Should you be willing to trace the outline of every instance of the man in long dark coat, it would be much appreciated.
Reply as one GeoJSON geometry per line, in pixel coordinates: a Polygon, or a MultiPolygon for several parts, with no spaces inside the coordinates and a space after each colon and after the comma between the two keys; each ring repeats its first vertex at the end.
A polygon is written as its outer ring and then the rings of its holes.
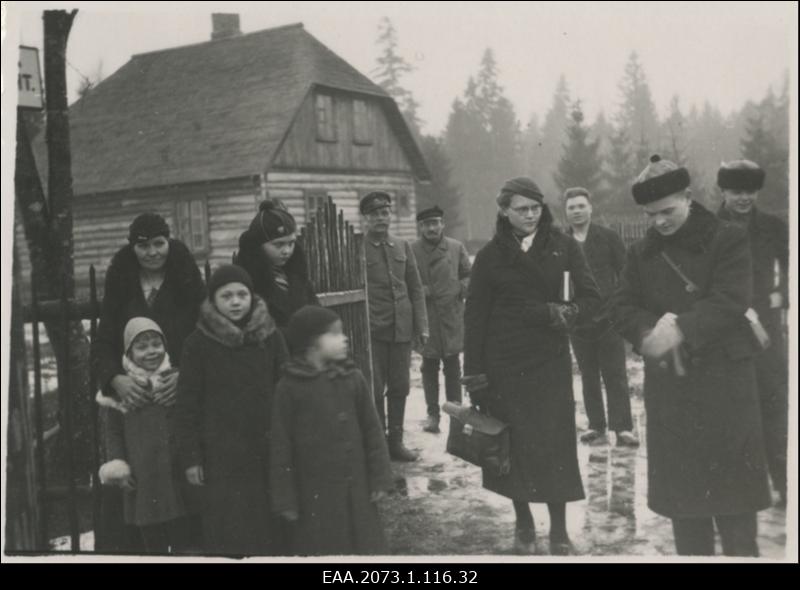
{"type": "Polygon", "coordinates": [[[788,307],[788,280],[789,238],[787,224],[779,218],[759,210],[754,204],[765,180],[765,172],[755,163],[745,160],[726,163],[718,170],[718,185],[722,191],[724,202],[718,214],[721,219],[733,222],[745,228],[749,235],[753,266],[754,291],[752,305],[769,336],[770,346],[756,356],[755,364],[761,406],[764,438],[770,474],[773,486],[780,496],[782,505],[786,504],[786,485],[788,430],[788,373],[786,349],[781,317],[782,311],[788,307]]]}
{"type": "Polygon", "coordinates": [[[648,505],[653,511],[672,519],[677,552],[683,555],[714,555],[716,523],[725,555],[758,556],[756,512],[770,505],[754,364],[754,347],[745,314],[751,303],[752,269],[747,237],[742,229],[720,221],[716,216],[691,199],[688,170],[654,156],[633,187],[634,199],[650,217],[652,225],[645,238],[630,247],[621,283],[613,299],[615,325],[645,358],[644,396],[647,415],[648,505]]]}
{"type": "Polygon", "coordinates": [[[471,265],[465,246],[460,242],[444,235],[444,212],[437,205],[419,212],[417,218],[421,238],[412,244],[425,294],[430,337],[425,345],[419,351],[422,356],[422,376],[428,416],[423,430],[438,434],[440,418],[439,393],[439,367],[443,365],[446,400],[453,402],[461,402],[461,371],[459,355],[463,348],[463,320],[464,304],[471,265]]]}

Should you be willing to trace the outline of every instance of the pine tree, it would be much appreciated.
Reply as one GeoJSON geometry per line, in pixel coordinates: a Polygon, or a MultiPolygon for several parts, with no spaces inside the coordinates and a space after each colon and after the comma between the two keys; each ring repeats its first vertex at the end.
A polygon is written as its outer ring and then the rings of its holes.
{"type": "Polygon", "coordinates": [[[680,166],[686,165],[687,135],[687,122],[680,108],[680,98],[676,95],[671,98],[669,109],[669,114],[663,124],[663,130],[662,134],[663,140],[662,156],[666,157],[680,166]]]}
{"type": "Polygon", "coordinates": [[[402,79],[414,70],[413,66],[399,53],[398,48],[397,32],[391,20],[387,17],[383,17],[379,24],[379,32],[377,43],[381,49],[381,53],[377,60],[377,66],[373,71],[376,82],[396,101],[404,117],[414,133],[419,137],[422,122],[418,116],[419,103],[414,99],[413,94],[402,85],[402,79]]]}
{"type": "Polygon", "coordinates": [[[605,178],[608,184],[609,196],[607,200],[607,208],[614,212],[624,212],[630,204],[630,190],[636,173],[633,164],[632,155],[630,149],[630,140],[624,127],[616,126],[609,139],[609,148],[605,163],[605,178]]]}
{"type": "Polygon", "coordinates": [[[636,52],[632,52],[629,58],[623,78],[619,85],[623,100],[617,122],[626,128],[626,132],[632,143],[635,163],[638,170],[646,166],[654,146],[659,146],[659,127],[657,114],[645,73],[636,52]]]}
{"type": "Polygon", "coordinates": [[[584,123],[584,116],[579,99],[573,106],[571,114],[571,122],[566,133],[567,139],[563,147],[563,155],[557,166],[557,171],[554,175],[554,180],[561,193],[570,187],[582,186],[594,194],[601,179],[601,163],[598,154],[599,144],[598,140],[590,141],[589,136],[589,129],[584,123]]]}
{"type": "MultiPolygon", "coordinates": [[[[742,156],[759,164],[767,172],[764,186],[760,193],[759,206],[769,211],[784,212],[788,207],[788,149],[778,140],[775,128],[779,120],[780,107],[771,91],[759,106],[756,114],[747,121],[746,135],[741,144],[742,156]],[[770,122],[774,125],[771,129],[770,122]]],[[[783,122],[783,126],[788,126],[788,116],[783,122]]]]}
{"type": "Polygon", "coordinates": [[[453,181],[452,176],[452,167],[442,139],[428,135],[422,137],[420,144],[422,151],[431,172],[432,178],[431,183],[419,184],[416,189],[417,201],[417,209],[421,210],[436,205],[443,209],[448,234],[459,239],[464,239],[465,228],[461,213],[461,207],[462,203],[460,191],[453,181]]]}
{"type": "Polygon", "coordinates": [[[553,179],[553,175],[561,158],[564,138],[569,123],[570,109],[569,89],[565,78],[562,74],[559,79],[553,98],[551,106],[545,117],[541,132],[540,165],[540,177],[534,177],[546,195],[554,195],[559,191],[553,179]]]}
{"type": "Polygon", "coordinates": [[[538,115],[532,114],[522,135],[521,158],[521,169],[524,174],[533,178],[540,178],[542,173],[541,163],[542,141],[542,137],[538,115]]]}

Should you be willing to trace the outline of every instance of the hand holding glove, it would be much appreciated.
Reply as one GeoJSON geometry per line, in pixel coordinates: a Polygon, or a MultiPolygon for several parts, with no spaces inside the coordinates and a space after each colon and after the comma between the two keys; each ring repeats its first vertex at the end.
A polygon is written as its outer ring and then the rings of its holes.
{"type": "Polygon", "coordinates": [[[685,338],[681,330],[676,321],[677,315],[670,313],[666,313],[658,321],[654,327],[644,338],[642,342],[641,351],[643,355],[652,358],[660,358],[670,351],[680,346],[683,342],[685,338]]]}

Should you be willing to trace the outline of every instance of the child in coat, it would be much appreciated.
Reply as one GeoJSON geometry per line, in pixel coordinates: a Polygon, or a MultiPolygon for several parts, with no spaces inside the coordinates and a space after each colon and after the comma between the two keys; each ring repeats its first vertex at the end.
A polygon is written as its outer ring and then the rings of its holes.
{"type": "Polygon", "coordinates": [[[280,368],[287,356],[284,341],[263,300],[253,293],[253,283],[247,272],[239,266],[225,265],[215,271],[208,284],[208,300],[202,304],[197,328],[184,343],[178,387],[176,422],[180,455],[188,482],[201,492],[204,551],[212,555],[273,555],[279,551],[276,521],[270,510],[268,476],[270,411],[280,368]]]}
{"type": "MultiPolygon", "coordinates": [[[[102,484],[120,486],[124,491],[123,509],[125,523],[139,527],[146,553],[163,554],[188,551],[196,542],[192,519],[188,517],[183,479],[178,466],[177,453],[171,420],[172,408],[153,402],[138,408],[131,408],[106,396],[97,396],[104,409],[104,429],[108,462],[101,467],[99,473],[102,484]]],[[[122,365],[126,373],[148,392],[157,391],[163,379],[173,372],[162,330],[153,320],[143,317],[135,317],[128,321],[124,330],[124,353],[122,365]]]]}
{"type": "Polygon", "coordinates": [[[285,519],[294,523],[293,548],[296,553],[303,555],[386,554],[386,546],[376,504],[392,486],[388,449],[372,397],[362,374],[348,359],[348,340],[342,330],[342,321],[335,312],[318,306],[305,306],[296,312],[289,321],[287,332],[292,358],[286,365],[276,392],[272,421],[271,480],[273,509],[285,519]]]}

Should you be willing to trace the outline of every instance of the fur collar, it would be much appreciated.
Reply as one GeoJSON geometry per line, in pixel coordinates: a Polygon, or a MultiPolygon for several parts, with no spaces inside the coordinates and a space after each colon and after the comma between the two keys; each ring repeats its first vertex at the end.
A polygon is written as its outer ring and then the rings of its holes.
{"type": "MultiPolygon", "coordinates": [[[[747,221],[747,229],[751,236],[757,233],[762,232],[768,233],[770,228],[767,217],[754,206],[746,217],[747,221]]],[[[718,217],[722,220],[737,224],[739,216],[727,209],[723,203],[718,211],[718,217]]]]}
{"type": "Polygon", "coordinates": [[[304,359],[295,357],[286,362],[283,369],[286,374],[303,379],[314,379],[322,375],[330,379],[345,377],[356,371],[356,364],[350,359],[344,361],[331,363],[323,370],[319,370],[304,359]]]}
{"type": "Polygon", "coordinates": [[[219,312],[207,298],[201,306],[200,315],[197,326],[200,331],[210,338],[230,348],[238,348],[248,344],[259,344],[268,338],[276,329],[274,321],[268,312],[266,305],[260,297],[253,295],[253,309],[245,327],[239,327],[219,312]]]}
{"type": "Polygon", "coordinates": [[[694,200],[691,204],[689,217],[683,226],[676,232],[669,236],[663,236],[653,227],[649,228],[643,240],[644,244],[643,255],[646,258],[659,254],[663,249],[670,245],[674,245],[694,253],[698,253],[706,251],[714,237],[721,222],[713,213],[694,200]]]}

